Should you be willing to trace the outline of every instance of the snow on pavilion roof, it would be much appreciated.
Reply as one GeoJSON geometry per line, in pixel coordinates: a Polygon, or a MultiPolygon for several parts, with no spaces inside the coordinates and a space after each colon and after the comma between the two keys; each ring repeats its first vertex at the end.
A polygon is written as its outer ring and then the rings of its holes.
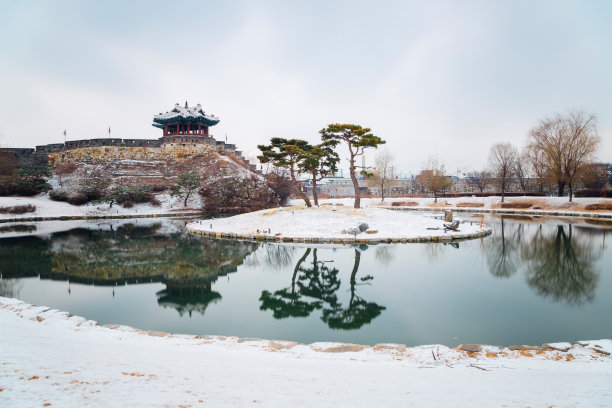
{"type": "Polygon", "coordinates": [[[188,107],[187,102],[183,108],[177,102],[171,111],[159,114],[154,116],[152,125],[155,127],[162,128],[167,124],[171,124],[180,122],[183,123],[198,123],[210,126],[216,125],[220,119],[213,115],[205,113],[200,104],[198,104],[194,107],[188,107]]]}

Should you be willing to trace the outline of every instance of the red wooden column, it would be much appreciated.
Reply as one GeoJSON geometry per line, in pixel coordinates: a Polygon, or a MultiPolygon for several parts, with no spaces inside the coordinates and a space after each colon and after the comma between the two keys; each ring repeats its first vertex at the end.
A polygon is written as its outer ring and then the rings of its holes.
{"type": "Polygon", "coordinates": [[[198,135],[202,134],[201,133],[201,125],[202,124],[198,123],[198,135]]]}
{"type": "Polygon", "coordinates": [[[165,137],[168,133],[168,126],[169,125],[165,124],[164,131],[164,135],[165,137]]]}
{"type": "Polygon", "coordinates": [[[188,122],[187,127],[187,133],[189,136],[190,132],[190,125],[188,122]]]}

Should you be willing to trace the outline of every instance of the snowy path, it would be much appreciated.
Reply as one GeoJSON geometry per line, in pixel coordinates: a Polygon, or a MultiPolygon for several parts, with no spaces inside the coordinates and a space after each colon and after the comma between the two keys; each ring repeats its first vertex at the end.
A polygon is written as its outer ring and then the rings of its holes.
{"type": "MultiPolygon", "coordinates": [[[[576,345],[567,353],[552,351],[529,357],[520,356],[520,352],[501,352],[497,358],[488,358],[479,352],[475,357],[441,346],[424,346],[402,350],[367,348],[358,352],[333,353],[314,351],[334,344],[298,345],[284,349],[272,347],[275,342],[181,336],[157,336],[134,330],[102,328],[94,322],[43,307],[35,307],[14,299],[0,298],[0,402],[3,407],[160,406],[240,406],[297,407],[348,406],[352,407],[395,406],[453,407],[530,406],[612,406],[612,357],[594,351],[592,341],[585,347],[576,345]],[[440,356],[435,361],[431,351],[440,356]]],[[[612,352],[612,341],[604,340],[595,343],[612,352]]]]}

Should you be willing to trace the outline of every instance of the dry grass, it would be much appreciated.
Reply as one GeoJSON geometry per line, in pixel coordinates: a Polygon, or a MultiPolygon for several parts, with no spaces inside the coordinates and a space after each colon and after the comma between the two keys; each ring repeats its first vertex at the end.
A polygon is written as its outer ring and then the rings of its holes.
{"type": "Polygon", "coordinates": [[[0,213],[5,214],[22,214],[36,211],[36,206],[28,204],[29,205],[23,205],[7,207],[0,207],[0,213]]]}
{"type": "Polygon", "coordinates": [[[502,208],[519,209],[524,209],[531,208],[534,204],[533,202],[529,201],[518,201],[516,202],[503,203],[499,206],[502,208]]]}
{"type": "Polygon", "coordinates": [[[484,205],[485,204],[481,203],[465,202],[461,202],[457,204],[456,207],[465,207],[469,208],[484,207],[484,205]]]}
{"type": "Polygon", "coordinates": [[[390,204],[393,206],[417,206],[419,205],[418,202],[410,201],[409,202],[405,201],[395,201],[390,204]]]}
{"type": "Polygon", "coordinates": [[[600,203],[587,205],[585,206],[585,210],[592,211],[602,211],[600,210],[607,211],[612,211],[612,202],[607,202],[605,203],[600,203]]]}

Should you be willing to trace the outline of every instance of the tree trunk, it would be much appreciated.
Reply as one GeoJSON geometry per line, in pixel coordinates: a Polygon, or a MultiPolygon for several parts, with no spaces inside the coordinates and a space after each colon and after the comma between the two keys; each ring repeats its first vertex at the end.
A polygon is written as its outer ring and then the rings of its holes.
{"type": "Polygon", "coordinates": [[[318,200],[318,196],[316,188],[317,187],[316,183],[317,181],[316,176],[316,172],[314,172],[313,171],[312,178],[313,197],[313,198],[315,206],[319,206],[318,200]]]}
{"type": "Polygon", "coordinates": [[[185,197],[184,204],[185,208],[187,206],[187,202],[190,195],[190,192],[187,192],[185,197]]]}
{"type": "Polygon", "coordinates": [[[569,202],[572,202],[573,194],[573,187],[572,183],[570,183],[568,184],[569,192],[569,202]]]}
{"type": "Polygon", "coordinates": [[[292,293],[294,293],[295,281],[296,281],[297,273],[301,265],[307,258],[311,251],[311,248],[307,248],[307,249],[303,255],[298,261],[294,269],[294,271],[292,279],[292,293]]]}
{"type": "Polygon", "coordinates": [[[434,195],[434,203],[437,203],[437,191],[435,190],[433,191],[434,195]]]}
{"type": "Polygon", "coordinates": [[[360,207],[360,194],[358,182],[355,173],[355,171],[354,156],[351,156],[351,161],[349,169],[352,182],[353,182],[355,199],[354,202],[354,208],[359,209],[360,207]]]}
{"type": "Polygon", "coordinates": [[[381,202],[385,201],[384,200],[384,177],[383,180],[381,184],[381,202]]]}
{"type": "Polygon", "coordinates": [[[350,289],[351,295],[349,303],[350,306],[352,306],[353,300],[355,296],[356,276],[357,272],[359,268],[360,260],[360,254],[361,254],[359,250],[355,248],[355,257],[354,264],[350,279],[350,289]]]}
{"type": "Polygon", "coordinates": [[[298,195],[299,193],[300,197],[306,202],[307,207],[312,207],[312,205],[309,199],[304,192],[300,190],[297,186],[297,182],[295,177],[294,170],[293,166],[291,166],[290,171],[290,173],[292,181],[292,186],[295,190],[297,187],[298,195]]]}
{"type": "Polygon", "coordinates": [[[564,195],[565,184],[567,184],[563,181],[557,181],[558,185],[558,196],[561,197],[564,195]]]}
{"type": "Polygon", "coordinates": [[[504,202],[505,190],[505,181],[506,180],[502,181],[501,190],[501,198],[502,196],[501,200],[502,204],[504,202]]]}

